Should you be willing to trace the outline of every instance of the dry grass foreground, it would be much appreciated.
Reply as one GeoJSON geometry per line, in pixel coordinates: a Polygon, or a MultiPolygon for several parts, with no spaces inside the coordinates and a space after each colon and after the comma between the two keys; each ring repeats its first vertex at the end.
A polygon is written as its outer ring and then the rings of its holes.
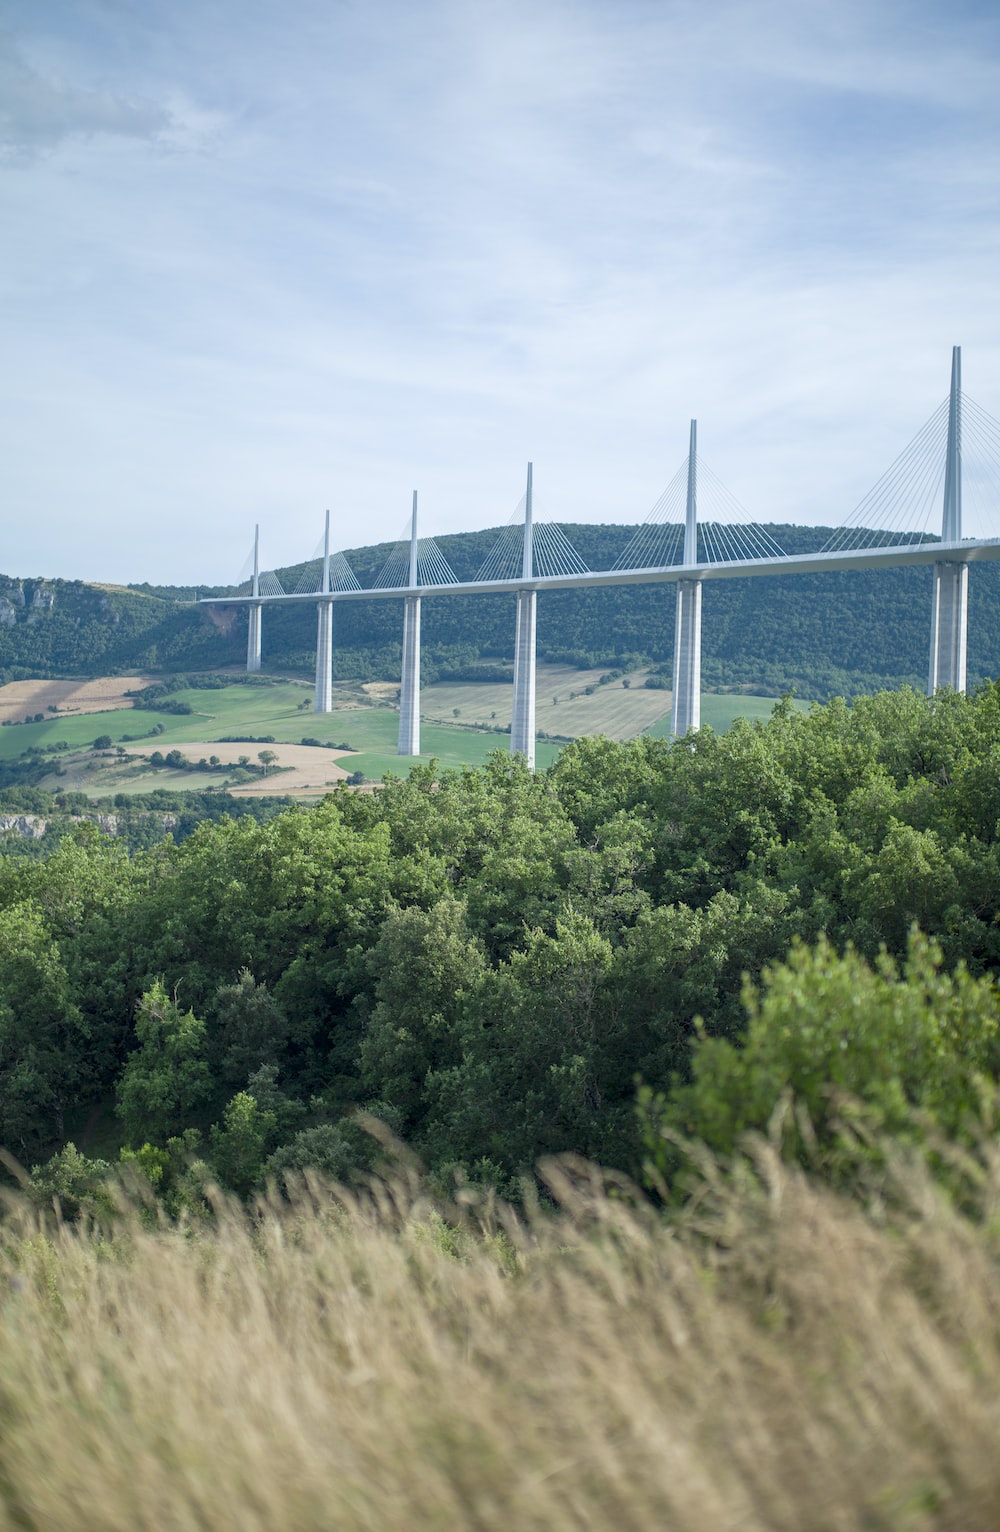
{"type": "MultiPolygon", "coordinates": [[[[436,1212],[402,1181],[356,1199],[315,1187],[252,1218],[221,1205],[215,1226],[145,1230],[136,1219],[104,1234],[37,1225],[22,1210],[0,1229],[0,1526],[64,1532],[272,1532],[276,1529],[481,1529],[486,1532],[669,1528],[671,1532],[993,1532],[1000,1520],[1000,1350],[997,1224],[958,1216],[918,1174],[889,1224],[778,1166],[763,1153],[763,1170],[741,1190],[721,1179],[680,1227],[606,1192],[596,1171],[565,1165],[550,1171],[561,1214],[477,1229],[436,1212]]],[[[1000,1181],[995,1163],[987,1172],[993,1209],[1000,1181]]]]}
{"type": "Polygon", "coordinates": [[[106,677],[81,681],[29,680],[10,682],[0,687],[0,721],[10,719],[23,720],[25,716],[46,713],[51,704],[62,714],[90,713],[132,707],[132,699],[126,696],[126,692],[139,690],[150,684],[154,678],[143,673],[126,676],[106,677]]]}

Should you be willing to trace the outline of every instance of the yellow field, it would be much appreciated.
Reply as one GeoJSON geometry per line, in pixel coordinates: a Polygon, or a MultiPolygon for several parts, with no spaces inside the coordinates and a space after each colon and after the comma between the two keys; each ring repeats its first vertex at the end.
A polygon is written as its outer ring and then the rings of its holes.
{"type": "Polygon", "coordinates": [[[144,674],[67,681],[34,679],[11,682],[0,687],[0,722],[13,719],[19,722],[29,715],[44,714],[77,715],[132,707],[132,701],[125,693],[137,691],[150,684],[154,678],[144,674]]]}
{"type": "Polygon", "coordinates": [[[118,793],[147,793],[157,789],[172,791],[203,791],[223,785],[224,774],[149,767],[148,758],[154,752],[178,747],[185,760],[195,762],[213,757],[237,769],[241,755],[257,766],[259,749],[267,749],[275,756],[274,767],[282,768],[264,778],[255,776],[250,782],[227,785],[226,791],[238,796],[318,796],[347,777],[351,769],[352,753],[278,742],[266,747],[252,743],[207,741],[189,742],[173,747],[159,739],[128,745],[128,755],[139,758],[122,764],[114,751],[78,751],[57,758],[61,775],[51,774],[39,784],[48,791],[70,790],[86,792],[91,798],[108,797],[118,793]]]}

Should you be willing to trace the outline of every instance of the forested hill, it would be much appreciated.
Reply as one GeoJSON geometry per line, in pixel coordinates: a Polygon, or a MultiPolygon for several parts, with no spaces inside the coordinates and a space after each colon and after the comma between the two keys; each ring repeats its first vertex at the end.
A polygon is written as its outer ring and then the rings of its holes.
{"type": "Polygon", "coordinates": [[[57,579],[20,579],[0,575],[0,681],[31,677],[114,674],[134,669],[166,670],[208,668],[238,660],[244,643],[235,633],[225,634],[199,607],[148,591],[57,579]]]}
{"type": "MultiPolygon", "coordinates": [[[[793,686],[801,695],[821,698],[903,684],[926,685],[932,577],[927,567],[710,582],[705,585],[703,608],[703,681],[707,687],[742,684],[778,694],[793,686]]],[[[630,655],[644,656],[669,668],[673,658],[675,587],[666,585],[552,592],[538,602],[537,637],[539,658],[557,662],[610,663],[630,655]]],[[[507,597],[439,597],[425,602],[421,619],[426,674],[459,667],[476,658],[513,658],[514,599],[507,597]]],[[[343,603],[335,616],[336,667],[341,676],[371,674],[372,666],[395,674],[400,662],[401,617],[393,603],[343,603]]],[[[991,678],[1000,673],[1000,567],[984,563],[970,573],[969,678],[991,678]]],[[[298,654],[301,662],[313,653],[315,620],[312,611],[278,609],[265,615],[265,655],[298,654]]],[[[567,524],[562,528],[590,569],[609,569],[638,529],[634,526],[567,524]]],[[[460,580],[474,577],[500,533],[492,530],[435,539],[460,580]]],[[[818,551],[832,530],[772,524],[764,529],[791,555],[818,551]]],[[[348,550],[346,555],[362,585],[373,583],[390,550],[386,545],[348,550]]],[[[277,572],[292,589],[303,566],[277,572]]]]}
{"type": "Polygon", "coordinates": [[[844,1096],[863,1098],[890,1132],[972,1134],[976,1109],[995,1113],[1000,1087],[1000,1007],[994,980],[1000,955],[1000,793],[995,766],[1000,684],[966,697],[900,691],[800,712],[780,702],[768,723],[700,733],[693,742],[576,740],[538,774],[500,750],[478,771],[419,768],[370,795],[338,790],[316,807],[203,824],[181,844],[136,853],[84,827],[46,859],[0,858],[0,1142],[28,1167],[58,1153],[52,1173],[82,1170],[75,1149],[138,1160],[160,1192],[184,1198],[190,1158],[203,1156],[227,1188],[243,1194],[288,1170],[317,1165],[336,1177],[365,1169],[372,1146],[353,1120],[359,1106],[389,1125],[443,1178],[454,1170],[512,1194],[542,1153],[574,1152],[635,1175],[643,1170],[635,1078],[645,1079],[644,1113],[728,1153],[746,1129],[766,1130],[786,1089],[803,1105],[788,1121],[827,1149],[842,1180],[850,1138],[867,1157],[871,1140],[844,1132],[844,1096]],[[740,983],[786,960],[755,998],[740,983]]]}
{"type": "MultiPolygon", "coordinates": [[[[821,698],[907,683],[922,685],[927,671],[931,571],[922,568],[710,582],[704,596],[703,676],[706,687],[740,685],[777,694],[792,686],[802,695],[821,698]]],[[[148,585],[125,587],[0,576],[0,676],[98,674],[137,668],[180,672],[240,663],[245,651],[245,614],[238,610],[197,606],[193,591],[148,585]]],[[[547,593],[537,609],[539,658],[588,665],[641,656],[668,669],[672,663],[675,589],[667,585],[547,593]]],[[[514,598],[440,596],[426,601],[422,616],[425,679],[483,660],[513,658],[514,598]]],[[[400,665],[401,616],[397,602],[372,601],[338,605],[335,621],[336,671],[343,678],[393,676],[400,665]]],[[[970,573],[969,673],[972,680],[1000,675],[1000,566],[983,563],[970,573]]],[[[310,670],[314,658],[315,612],[307,602],[294,608],[268,608],[263,625],[264,663],[271,668],[310,670]]],[[[631,526],[567,525],[564,530],[590,568],[609,568],[637,529],[631,526]]],[[[460,579],[473,578],[500,533],[495,529],[438,538],[437,542],[460,579]]],[[[829,529],[775,525],[767,530],[791,554],[817,550],[829,529]]],[[[346,551],[362,585],[373,584],[392,547],[384,544],[346,551]]],[[[303,565],[277,571],[286,588],[294,588],[303,565]]]]}

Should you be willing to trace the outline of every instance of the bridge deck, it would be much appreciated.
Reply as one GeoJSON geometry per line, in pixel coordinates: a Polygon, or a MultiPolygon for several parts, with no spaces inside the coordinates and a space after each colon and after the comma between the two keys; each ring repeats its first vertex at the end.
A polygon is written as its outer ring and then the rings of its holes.
{"type": "MultiPolygon", "coordinates": [[[[669,566],[632,570],[594,571],[553,576],[524,577],[415,587],[421,596],[514,592],[529,588],[537,591],[676,582],[686,580],[756,577],[945,563],[961,563],[1000,559],[1000,538],[985,540],[966,540],[959,543],[928,542],[917,545],[784,556],[779,558],[669,566]]],[[[414,587],[398,586],[336,592],[199,598],[202,604],[267,604],[391,599],[413,594],[414,587]]]]}

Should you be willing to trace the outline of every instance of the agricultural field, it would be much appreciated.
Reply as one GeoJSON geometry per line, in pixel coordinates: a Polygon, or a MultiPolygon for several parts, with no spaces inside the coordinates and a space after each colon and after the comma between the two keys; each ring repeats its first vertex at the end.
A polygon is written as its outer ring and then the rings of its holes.
{"type": "MultiPolygon", "coordinates": [[[[35,722],[0,728],[0,759],[12,759],[28,749],[65,743],[66,749],[52,755],[52,771],[42,784],[50,790],[84,791],[91,797],[150,791],[155,788],[199,790],[227,785],[226,773],[200,772],[147,764],[149,755],[179,750],[189,762],[213,756],[237,769],[241,754],[255,764],[262,739],[271,735],[279,771],[229,787],[238,793],[318,796],[355,771],[376,782],[388,771],[406,775],[414,762],[397,756],[398,711],[376,693],[350,682],[335,689],[333,713],[320,717],[312,712],[312,686],[294,681],[279,681],[269,685],[236,684],[215,690],[193,689],[172,694],[169,701],[189,704],[191,714],[134,708],[121,689],[112,699],[120,704],[97,713],[72,715],[62,712],[35,722]],[[111,739],[111,751],[93,751],[94,739],[106,735],[111,739]],[[222,741],[224,735],[255,736],[255,740],[222,741]],[[121,760],[117,754],[118,746],[137,760],[121,760]],[[302,746],[302,739],[318,739],[320,746],[302,746]]],[[[423,762],[434,756],[448,766],[481,764],[492,750],[507,748],[508,737],[496,731],[427,722],[422,730],[423,762]]],[[[556,757],[557,746],[540,744],[537,763],[547,765],[556,757]]]]}
{"type": "MultiPolygon", "coordinates": [[[[703,693],[701,700],[701,723],[720,733],[729,728],[736,718],[743,717],[753,720],[767,721],[777,704],[777,698],[733,693],[721,694],[703,693]]],[[[670,734],[670,716],[668,712],[663,719],[646,731],[654,737],[668,738],[670,734]]],[[[793,706],[802,711],[807,711],[810,704],[793,700],[793,706]]]]}
{"type": "MultiPolygon", "coordinates": [[[[37,723],[12,722],[0,730],[0,759],[13,759],[31,747],[65,745],[53,758],[46,788],[85,791],[92,797],[164,789],[201,791],[216,785],[246,795],[275,794],[315,797],[356,771],[376,782],[387,772],[407,774],[413,761],[396,756],[398,713],[393,703],[399,688],[391,683],[339,683],[335,688],[333,713],[320,717],[312,712],[312,685],[287,678],[256,686],[239,683],[213,690],[193,689],[172,694],[169,700],[189,705],[190,714],[135,708],[126,693],[147,683],[147,677],[131,676],[85,682],[19,682],[0,688],[0,720],[45,714],[37,723]],[[230,782],[226,773],[149,765],[149,755],[179,750],[191,763],[214,756],[237,771],[241,755],[255,765],[265,737],[272,736],[277,769],[264,778],[230,782]],[[107,735],[112,749],[95,752],[94,739],[107,735]],[[224,743],[224,735],[251,737],[224,743]],[[118,747],[134,760],[122,760],[118,747]]],[[[539,666],[536,715],[539,732],[568,737],[601,733],[623,740],[645,731],[662,738],[669,735],[671,693],[643,688],[644,671],[600,686],[601,670],[580,671],[560,666],[539,666]]],[[[509,683],[450,682],[428,686],[423,690],[422,761],[435,757],[446,766],[480,765],[493,750],[507,748],[511,701],[509,683]]],[[[716,729],[727,728],[735,716],[767,717],[775,704],[771,698],[704,695],[702,720],[716,729]]],[[[538,741],[538,766],[551,764],[559,750],[558,742],[538,741]]]]}
{"type": "MultiPolygon", "coordinates": [[[[536,697],[536,724],[539,731],[567,738],[601,734],[620,740],[632,738],[666,718],[669,727],[671,692],[644,688],[647,671],[636,672],[603,685],[599,684],[608,667],[583,671],[569,666],[538,665],[536,697]]],[[[509,682],[441,682],[422,689],[422,716],[444,722],[457,717],[470,724],[510,725],[513,692],[509,682]]]]}
{"type": "Polygon", "coordinates": [[[62,716],[91,713],[132,706],[127,694],[149,685],[154,678],[144,673],[84,680],[63,680],[37,679],[12,682],[0,687],[0,723],[21,723],[27,718],[50,713],[62,716]]]}

